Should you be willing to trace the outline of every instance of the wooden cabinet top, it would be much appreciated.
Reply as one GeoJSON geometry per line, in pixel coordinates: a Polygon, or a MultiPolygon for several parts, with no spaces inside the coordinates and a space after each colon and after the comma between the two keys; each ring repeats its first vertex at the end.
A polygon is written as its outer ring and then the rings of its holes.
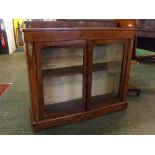
{"type": "MultiPolygon", "coordinates": [[[[73,40],[90,39],[88,40],[95,39],[104,39],[131,38],[135,38],[136,27],[135,26],[135,20],[119,20],[116,22],[115,20],[115,24],[109,24],[112,26],[108,26],[109,23],[106,21],[107,22],[100,21],[93,23],[95,22],[85,22],[87,21],[82,22],[82,25],[78,24],[75,26],[75,22],[65,21],[63,25],[60,21],[56,22],[31,22],[31,28],[27,28],[23,29],[24,35],[24,40],[27,41],[54,41],[73,40]]],[[[76,23],[80,23],[81,22],[76,22],[76,23]]]]}

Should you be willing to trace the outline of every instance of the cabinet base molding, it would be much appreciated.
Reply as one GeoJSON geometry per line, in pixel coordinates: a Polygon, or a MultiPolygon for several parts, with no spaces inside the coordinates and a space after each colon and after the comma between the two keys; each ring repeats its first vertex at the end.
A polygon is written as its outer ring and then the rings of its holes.
{"type": "Polygon", "coordinates": [[[126,102],[120,102],[118,103],[112,104],[106,105],[106,106],[94,109],[92,109],[88,111],[78,113],[65,116],[63,116],[55,118],[42,119],[37,121],[35,121],[33,113],[31,109],[30,110],[31,120],[34,132],[36,132],[44,129],[48,129],[48,128],[60,125],[64,125],[66,124],[78,122],[82,120],[84,120],[95,117],[107,114],[114,112],[116,112],[122,110],[127,109],[128,103],[126,102]]]}

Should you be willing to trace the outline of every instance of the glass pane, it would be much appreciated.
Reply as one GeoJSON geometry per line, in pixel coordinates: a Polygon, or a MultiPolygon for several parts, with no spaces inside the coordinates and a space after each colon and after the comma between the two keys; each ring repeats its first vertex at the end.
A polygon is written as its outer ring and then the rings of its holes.
{"type": "Polygon", "coordinates": [[[120,44],[118,44],[98,45],[93,48],[93,67],[92,80],[91,103],[92,105],[106,103],[107,101],[111,101],[117,98],[119,93],[119,89],[121,73],[122,64],[123,52],[123,45],[119,43],[120,44]]]}
{"type": "Polygon", "coordinates": [[[82,107],[83,89],[83,48],[76,46],[65,46],[63,47],[51,47],[43,48],[41,53],[42,55],[42,66],[43,80],[44,100],[45,108],[47,113],[52,112],[59,112],[73,110],[77,110],[75,109],[82,107]]]}

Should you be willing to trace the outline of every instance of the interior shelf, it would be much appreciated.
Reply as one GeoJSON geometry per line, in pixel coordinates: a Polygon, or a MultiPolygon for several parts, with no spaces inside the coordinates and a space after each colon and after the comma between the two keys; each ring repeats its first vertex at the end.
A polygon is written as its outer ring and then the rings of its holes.
{"type": "Polygon", "coordinates": [[[73,100],[57,103],[53,104],[45,105],[45,110],[46,114],[51,113],[57,113],[63,111],[67,111],[71,110],[80,109],[82,106],[82,99],[75,99],[77,100],[73,100]]]}
{"type": "MultiPolygon", "coordinates": [[[[43,75],[46,76],[50,75],[57,76],[67,75],[74,74],[78,74],[83,72],[83,65],[78,65],[80,66],[72,66],[57,68],[49,68],[43,69],[43,75]]],[[[120,64],[120,62],[112,61],[110,62],[104,62],[98,63],[94,63],[92,68],[93,72],[98,71],[105,70],[109,70],[109,72],[114,73],[116,73],[120,71],[121,62],[120,64]]]]}
{"type": "Polygon", "coordinates": [[[104,105],[102,104],[107,105],[111,103],[117,99],[118,94],[114,92],[110,92],[112,93],[105,94],[94,96],[91,97],[91,104],[89,104],[93,107],[100,105],[104,105]]]}
{"type": "MultiPolygon", "coordinates": [[[[82,106],[82,99],[75,99],[77,100],[72,100],[58,103],[54,104],[45,105],[44,108],[45,106],[45,110],[46,114],[55,113],[59,113],[61,111],[69,111],[77,109],[80,109],[82,106]]],[[[102,104],[102,106],[105,106],[112,103],[115,99],[116,101],[116,94],[112,93],[108,93],[110,94],[99,95],[91,97],[91,103],[92,107],[98,105],[102,104]]]]}

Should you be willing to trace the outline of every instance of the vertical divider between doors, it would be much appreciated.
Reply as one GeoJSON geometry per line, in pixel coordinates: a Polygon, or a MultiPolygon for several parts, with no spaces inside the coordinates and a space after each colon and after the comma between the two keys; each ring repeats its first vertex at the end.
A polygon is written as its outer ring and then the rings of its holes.
{"type": "Polygon", "coordinates": [[[86,103],[85,101],[86,107],[85,106],[86,110],[89,110],[90,109],[91,97],[92,80],[92,53],[93,55],[92,46],[93,48],[92,43],[92,41],[87,40],[87,44],[86,57],[86,101],[85,99],[86,103]]]}

